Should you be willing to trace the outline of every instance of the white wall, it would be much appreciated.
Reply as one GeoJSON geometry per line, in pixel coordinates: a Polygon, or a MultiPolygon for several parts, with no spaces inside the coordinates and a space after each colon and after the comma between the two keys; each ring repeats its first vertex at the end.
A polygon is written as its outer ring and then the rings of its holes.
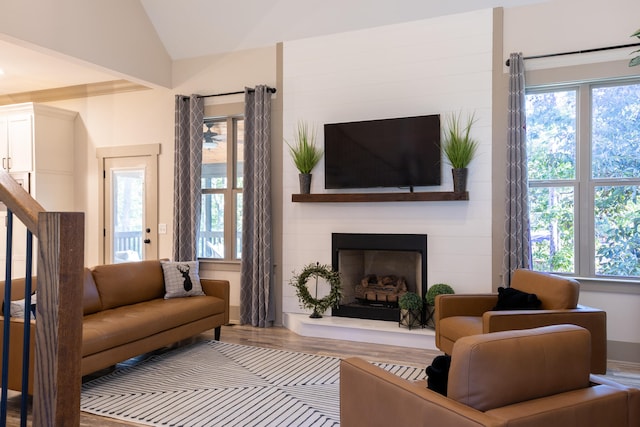
{"type": "MultiPolygon", "coordinates": [[[[640,26],[640,2],[633,0],[553,0],[531,5],[504,9],[504,59],[508,58],[510,52],[522,52],[524,56],[531,56],[636,43],[639,39],[630,37],[640,26]]],[[[533,60],[525,65],[527,69],[534,66],[539,66],[540,62],[546,66],[557,64],[559,60],[566,64],[598,60],[605,58],[609,60],[622,59],[630,59],[629,53],[636,49],[628,48],[601,54],[574,55],[562,57],[557,60],[533,60]]]]}
{"type": "MultiPolygon", "coordinates": [[[[92,266],[100,263],[98,257],[100,240],[98,190],[102,180],[98,175],[98,161],[95,148],[104,147],[160,143],[161,147],[159,159],[159,223],[167,224],[168,234],[159,235],[159,257],[171,257],[172,252],[173,194],[174,99],[175,94],[210,94],[244,90],[245,86],[264,84],[275,86],[275,46],[227,54],[177,61],[174,65],[175,88],[171,90],[161,88],[118,94],[55,102],[50,104],[80,113],[76,122],[76,151],[75,162],[76,176],[83,177],[76,182],[76,209],[85,213],[85,265],[92,266]]],[[[203,277],[227,279],[231,282],[231,306],[239,306],[239,273],[224,271],[217,271],[207,268],[203,273],[203,277]]],[[[204,104],[235,102],[242,100],[242,95],[206,99],[204,104]]]]}
{"type": "MultiPolygon", "coordinates": [[[[443,119],[451,112],[476,113],[478,120],[472,134],[480,141],[479,157],[470,165],[469,187],[470,202],[333,203],[329,204],[291,203],[291,194],[298,192],[297,172],[288,155],[284,152],[283,241],[283,312],[301,312],[294,290],[288,283],[293,271],[298,272],[310,262],[331,263],[331,232],[380,233],[416,233],[428,235],[428,284],[447,282],[459,292],[491,291],[491,107],[492,10],[474,12],[284,43],[283,85],[284,103],[283,133],[285,138],[291,138],[298,118],[318,125],[318,143],[323,144],[323,123],[435,114],[441,114],[443,119]]],[[[450,166],[442,166],[443,185],[439,187],[419,188],[415,191],[452,191],[450,166]]],[[[325,192],[322,161],[313,172],[312,193],[325,192]]]]}
{"type": "Polygon", "coordinates": [[[171,60],[140,2],[125,0],[93,1],[74,0],[26,0],[17,2],[0,2],[0,38],[12,41],[20,40],[20,44],[27,44],[29,48],[62,57],[74,62],[94,64],[102,69],[112,71],[125,78],[147,82],[169,88],[171,81],[171,60]]]}

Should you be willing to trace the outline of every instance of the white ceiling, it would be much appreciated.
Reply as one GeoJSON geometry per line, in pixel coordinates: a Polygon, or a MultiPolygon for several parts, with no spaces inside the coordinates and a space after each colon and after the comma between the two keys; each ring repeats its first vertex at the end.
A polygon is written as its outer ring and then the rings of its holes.
{"type": "MultiPolygon", "coordinates": [[[[139,0],[147,13],[170,57],[175,60],[272,45],[278,42],[385,25],[498,6],[510,7],[539,2],[546,0],[404,0],[400,1],[374,0],[139,0]]],[[[4,41],[0,41],[0,63],[5,75],[0,75],[0,95],[19,93],[113,80],[121,78],[104,70],[98,70],[80,62],[75,63],[47,52],[38,52],[4,41]]]]}
{"type": "Polygon", "coordinates": [[[47,54],[30,49],[8,42],[0,40],[0,82],[0,95],[12,94],[64,87],[80,84],[88,84],[117,79],[115,75],[100,71],[83,64],[71,62],[67,59],[61,59],[51,54],[47,54]]]}

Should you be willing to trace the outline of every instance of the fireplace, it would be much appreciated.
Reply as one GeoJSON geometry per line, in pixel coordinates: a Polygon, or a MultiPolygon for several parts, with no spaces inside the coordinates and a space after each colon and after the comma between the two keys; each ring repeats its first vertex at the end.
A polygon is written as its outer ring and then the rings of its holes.
{"type": "Polygon", "coordinates": [[[385,290],[376,295],[369,292],[363,298],[362,285],[368,286],[366,282],[396,283],[392,286],[406,286],[406,290],[425,296],[427,289],[427,236],[415,234],[372,234],[332,233],[332,268],[340,272],[342,281],[342,297],[339,307],[331,309],[334,316],[392,321],[399,321],[399,310],[393,288],[385,285],[385,290]],[[395,280],[399,279],[400,284],[395,280]]]}

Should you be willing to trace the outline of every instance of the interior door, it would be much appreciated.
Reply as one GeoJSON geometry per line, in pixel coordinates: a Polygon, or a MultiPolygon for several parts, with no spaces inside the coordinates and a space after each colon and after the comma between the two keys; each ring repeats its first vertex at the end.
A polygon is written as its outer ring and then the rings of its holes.
{"type": "Polygon", "coordinates": [[[158,258],[157,201],[157,176],[156,158],[152,156],[136,156],[132,157],[118,157],[104,158],[104,233],[104,263],[118,263],[158,258]]]}

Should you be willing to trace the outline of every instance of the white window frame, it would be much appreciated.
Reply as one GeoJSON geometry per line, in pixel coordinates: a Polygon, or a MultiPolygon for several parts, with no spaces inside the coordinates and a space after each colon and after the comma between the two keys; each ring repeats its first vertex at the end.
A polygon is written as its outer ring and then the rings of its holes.
{"type": "Polygon", "coordinates": [[[535,180],[529,181],[529,186],[533,188],[564,187],[574,187],[574,266],[575,272],[566,274],[581,278],[591,279],[595,282],[601,281],[640,284],[640,280],[634,277],[596,275],[595,268],[596,261],[595,252],[595,187],[602,185],[640,185],[640,178],[625,178],[595,179],[591,178],[591,124],[592,104],[591,93],[593,88],[631,84],[640,84],[640,77],[615,79],[607,78],[596,78],[574,83],[529,85],[526,90],[527,94],[569,90],[576,90],[576,167],[574,179],[543,180],[535,180]]]}
{"type": "Polygon", "coordinates": [[[205,106],[204,116],[205,120],[226,121],[228,130],[227,159],[227,187],[223,189],[202,189],[202,194],[223,194],[225,206],[224,217],[224,258],[198,258],[201,263],[215,263],[220,270],[239,271],[241,259],[235,257],[237,250],[236,238],[237,232],[236,204],[237,196],[243,192],[243,188],[238,188],[236,168],[238,163],[236,121],[244,119],[244,103],[230,103],[232,104],[209,105],[205,106]]]}

